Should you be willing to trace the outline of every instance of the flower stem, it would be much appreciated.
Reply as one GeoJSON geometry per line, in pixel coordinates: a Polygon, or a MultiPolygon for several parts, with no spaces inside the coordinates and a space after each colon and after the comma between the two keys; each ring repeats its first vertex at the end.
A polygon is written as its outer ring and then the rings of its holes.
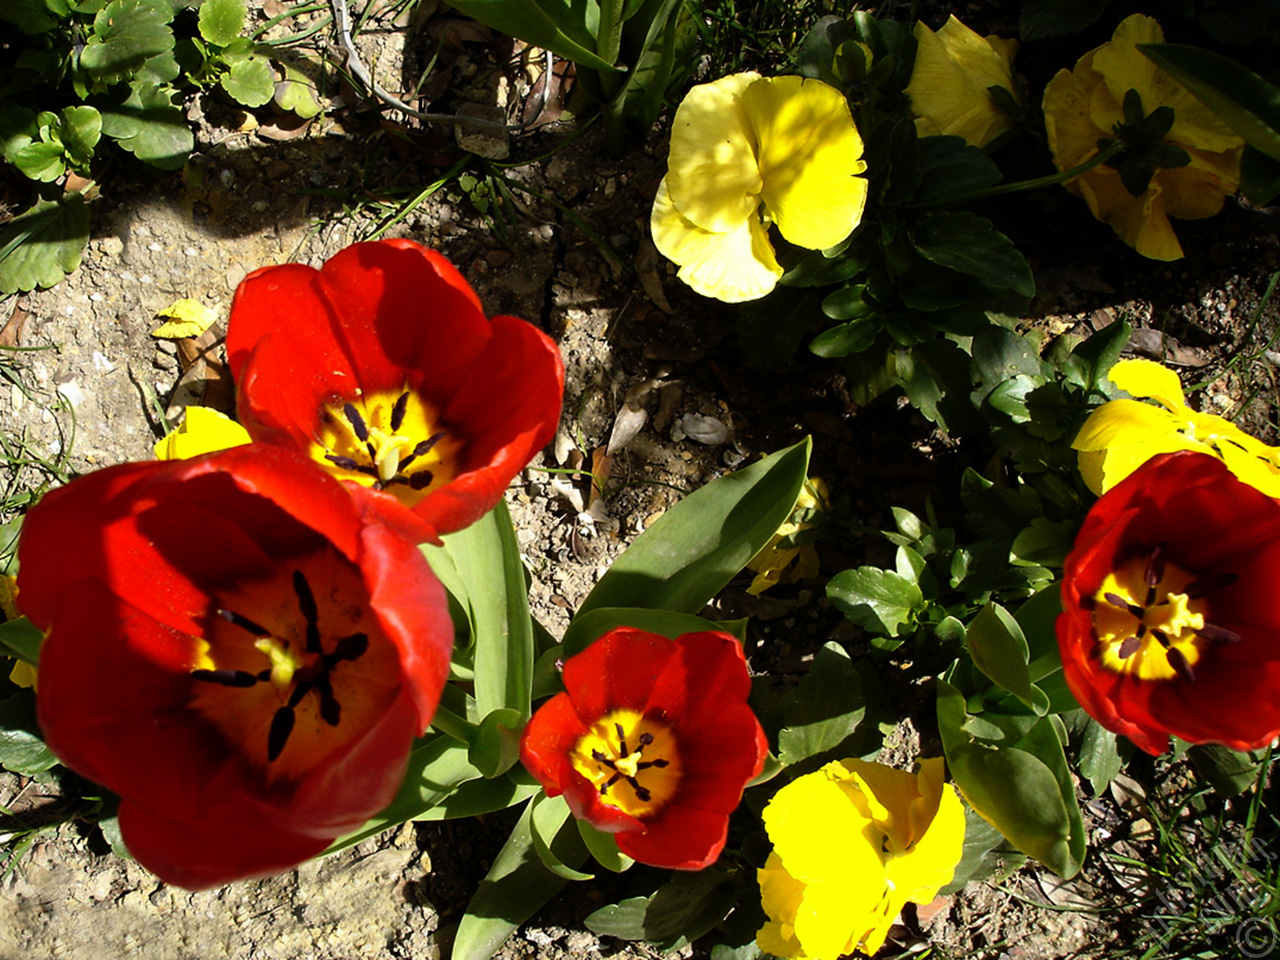
{"type": "Polygon", "coordinates": [[[1125,145],[1121,140],[1117,139],[1100,150],[1091,158],[1071,168],[1041,177],[1004,184],[999,184],[963,197],[966,201],[991,196],[1037,189],[1068,181],[1106,162],[1121,151],[1125,145]]]}

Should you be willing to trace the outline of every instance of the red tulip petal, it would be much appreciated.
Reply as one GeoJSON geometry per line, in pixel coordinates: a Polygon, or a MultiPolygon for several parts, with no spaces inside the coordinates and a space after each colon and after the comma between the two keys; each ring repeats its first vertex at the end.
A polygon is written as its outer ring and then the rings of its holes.
{"type": "Polygon", "coordinates": [[[164,881],[192,890],[210,889],[233,881],[275,875],[323,852],[331,840],[293,833],[274,817],[259,815],[247,798],[237,796],[203,810],[196,821],[175,820],[154,809],[124,798],[119,809],[119,823],[125,843],[136,859],[164,881]]]}
{"type": "Polygon", "coordinates": [[[728,815],[672,805],[664,809],[658,818],[647,823],[644,832],[619,833],[616,838],[619,849],[633,859],[659,868],[694,870],[708,866],[717,859],[726,842],[728,830],[728,815]]]}
{"type": "Polygon", "coordinates": [[[621,627],[614,630],[565,663],[562,682],[583,724],[589,725],[611,711],[618,709],[644,710],[655,682],[676,650],[674,642],[665,637],[628,627],[621,627]]]}
{"type": "Polygon", "coordinates": [[[400,650],[402,665],[418,710],[418,719],[414,735],[421,734],[430,723],[448,674],[454,639],[454,627],[448,612],[448,601],[443,587],[432,572],[424,556],[414,544],[381,527],[369,526],[362,531],[360,563],[365,570],[370,593],[370,604],[387,634],[400,650]]]}
{"type": "Polygon", "coordinates": [[[639,831],[645,829],[644,822],[601,800],[600,794],[590,781],[575,770],[567,759],[562,759],[559,780],[566,802],[575,817],[585,820],[601,831],[612,833],[639,831]]]}
{"type": "Polygon", "coordinates": [[[655,682],[647,704],[648,708],[662,711],[670,723],[679,728],[682,744],[686,736],[719,719],[727,707],[734,704],[744,704],[750,692],[750,680],[741,644],[729,634],[709,631],[682,635],[675,640],[675,654],[667,661],[655,682]]]}
{"type": "Polygon", "coordinates": [[[562,778],[564,761],[570,750],[587,733],[587,728],[580,719],[567,693],[560,693],[541,705],[525,727],[521,743],[521,763],[545,788],[549,796],[558,796],[563,790],[562,778]]]}
{"type": "Polygon", "coordinates": [[[722,705],[718,717],[691,734],[682,729],[680,739],[681,759],[684,772],[679,785],[678,805],[729,815],[738,806],[746,783],[761,772],[768,750],[767,739],[751,708],[744,703],[722,705]]]}
{"type": "Polygon", "coordinates": [[[322,267],[324,293],[340,319],[341,333],[357,368],[358,380],[366,390],[398,390],[404,385],[406,369],[414,372],[413,386],[424,388],[426,396],[438,405],[457,391],[493,335],[477,296],[453,266],[440,254],[405,239],[348,245],[322,267]]]}

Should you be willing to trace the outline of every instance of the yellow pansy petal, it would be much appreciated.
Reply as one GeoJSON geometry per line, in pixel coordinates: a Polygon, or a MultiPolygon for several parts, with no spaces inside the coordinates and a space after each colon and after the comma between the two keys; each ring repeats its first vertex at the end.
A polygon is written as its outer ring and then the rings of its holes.
{"type": "Polygon", "coordinates": [[[1098,77],[1085,66],[1077,66],[1076,70],[1061,69],[1046,86],[1043,99],[1044,118],[1047,141],[1056,166],[1062,171],[1076,166],[1093,156],[1097,152],[1098,129],[1090,114],[1094,91],[1098,82],[1098,77]]]}
{"type": "Polygon", "coordinates": [[[1223,460],[1232,473],[1243,482],[1274,498],[1280,498],[1280,471],[1275,462],[1276,448],[1266,448],[1272,452],[1272,459],[1266,459],[1244,449],[1232,442],[1219,442],[1216,446],[1223,460]]]}
{"type": "Polygon", "coordinates": [[[794,925],[803,897],[805,885],[791,876],[786,870],[777,852],[771,852],[764,867],[757,872],[761,895],[762,907],[772,922],[758,933],[757,942],[762,949],[777,956],[791,956],[801,953],[800,944],[795,940],[794,925]]]}
{"type": "Polygon", "coordinates": [[[754,140],[741,101],[742,92],[760,77],[757,73],[745,72],[693,87],[677,109],[673,122],[666,180],[673,201],[685,218],[706,231],[721,233],[738,230],[747,219],[755,215],[762,186],[761,174],[757,165],[754,140]]]}
{"type": "Polygon", "coordinates": [[[839,778],[843,769],[839,764],[833,764],[814,774],[802,777],[782,788],[765,807],[763,818],[774,847],[790,875],[801,881],[818,881],[850,871],[881,873],[879,834],[874,824],[847,796],[839,778]]]}
{"type": "Polygon", "coordinates": [[[794,926],[771,920],[766,922],[756,935],[756,943],[760,950],[775,957],[787,958],[800,956],[804,956],[800,943],[794,937],[794,926]]]}
{"type": "Polygon", "coordinates": [[[1165,209],[1168,214],[1183,219],[1201,219],[1216,215],[1222,209],[1227,196],[1235,193],[1239,185],[1239,150],[1225,154],[1205,152],[1194,147],[1185,147],[1192,161],[1184,166],[1162,170],[1157,173],[1165,209]]]}
{"type": "Polygon", "coordinates": [[[1149,442],[1152,437],[1177,434],[1178,427],[1183,421],[1167,410],[1137,400],[1119,399],[1107,402],[1091,413],[1072,442],[1073,450],[1110,450],[1124,445],[1149,442]]]}
{"type": "Polygon", "coordinates": [[[1110,369],[1108,376],[1112,383],[1134,397],[1155,399],[1172,412],[1181,413],[1187,406],[1180,380],[1176,372],[1155,361],[1139,358],[1120,360],[1110,369]]]}
{"type": "Polygon", "coordinates": [[[154,448],[157,459],[164,460],[187,459],[201,454],[250,443],[249,434],[240,424],[212,408],[200,406],[188,406],[186,410],[183,422],[177,429],[156,443],[154,448]]]}
{"type": "Polygon", "coordinates": [[[872,803],[871,811],[877,826],[890,840],[890,854],[909,847],[913,840],[911,833],[911,805],[920,795],[915,774],[876,763],[856,759],[844,761],[854,781],[872,803]]]}
{"type": "Polygon", "coordinates": [[[951,882],[955,868],[962,856],[965,831],[965,818],[963,806],[952,785],[940,784],[941,788],[928,827],[911,850],[900,856],[890,859],[886,867],[886,875],[893,886],[895,899],[900,899],[898,909],[906,902],[926,903],[933,899],[941,888],[951,882]]]}
{"type": "Polygon", "coordinates": [[[198,301],[183,298],[176,301],[157,313],[157,318],[166,321],[150,334],[154,337],[164,339],[180,339],[198,336],[206,331],[218,318],[218,313],[198,301]]]}
{"type": "Polygon", "coordinates": [[[883,868],[879,866],[874,872],[846,873],[840,879],[806,886],[795,923],[795,934],[806,956],[815,960],[837,960],[854,949],[864,934],[868,918],[873,917],[881,902],[885,883],[883,868]]]}
{"type": "Polygon", "coordinates": [[[1077,467],[1086,486],[1095,496],[1102,496],[1104,480],[1104,467],[1106,451],[1100,450],[1096,451],[1079,451],[1077,458],[1077,467]]]}
{"type": "Polygon", "coordinates": [[[37,685],[38,673],[37,668],[23,660],[15,660],[9,676],[10,681],[20,687],[36,689],[37,685]]]}
{"type": "Polygon", "coordinates": [[[704,230],[683,216],[670,199],[667,178],[660,184],[651,216],[651,232],[657,250],[681,267],[677,276],[698,293],[727,302],[741,302],[760,298],[772,290],[783,273],[762,224],[754,216],[730,232],[716,233],[704,230]]]}
{"type": "Polygon", "coordinates": [[[16,606],[17,588],[17,577],[10,575],[0,575],[0,622],[17,618],[21,615],[16,606]]]}
{"type": "Polygon", "coordinates": [[[756,80],[741,93],[742,106],[756,138],[763,199],[767,212],[786,240],[808,249],[825,249],[843,240],[860,222],[867,195],[867,181],[859,175],[867,169],[862,159],[863,145],[842,92],[820,81],[793,76],[756,80]]]}
{"type": "Polygon", "coordinates": [[[952,15],[937,33],[919,21],[912,30],[917,44],[916,58],[906,92],[917,115],[917,131],[920,136],[940,134],[960,136],[973,146],[985,146],[1012,126],[1014,120],[997,107],[988,90],[992,86],[1001,86],[1013,93],[1015,89],[1011,60],[1017,48],[1016,42],[994,37],[983,38],[952,15]]]}

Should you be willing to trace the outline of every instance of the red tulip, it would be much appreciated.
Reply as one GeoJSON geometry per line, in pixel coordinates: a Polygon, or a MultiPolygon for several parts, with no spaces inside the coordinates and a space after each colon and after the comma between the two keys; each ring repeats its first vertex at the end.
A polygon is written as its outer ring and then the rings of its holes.
{"type": "Polygon", "coordinates": [[[443,590],[415,546],[378,524],[361,521],[360,501],[310,461],[289,449],[251,444],[184,461],[131,463],[92,473],[48,494],[29,512],[20,544],[20,608],[47,635],[39,664],[38,718],[49,747],[68,767],[120,794],[119,818],[124,841],[139,861],[166,881],[194,889],[279,872],[323,851],[333,839],[358,827],[392,800],[403,778],[412,742],[429,724],[447,674],[453,633],[443,590]]]}
{"type": "Polygon", "coordinates": [[[575,816],[615,835],[619,850],[635,860],[664,868],[699,869],[715,861],[726,841],[729,816],[737,806],[746,783],[760,773],[768,748],[764,733],[746,701],[751,686],[741,646],[731,635],[717,632],[686,633],[675,640],[626,627],[615,629],[563,665],[564,691],[543,704],[524,730],[520,759],[553,798],[563,793],[575,816]]]}
{"type": "Polygon", "coordinates": [[[1171,734],[1193,743],[1219,743],[1238,750],[1261,748],[1280,734],[1280,605],[1275,600],[1280,577],[1280,502],[1239,481],[1216,457],[1186,451],[1154,457],[1097,501],[1089,513],[1066,560],[1062,588],[1063,608],[1057,627],[1065,678],[1080,704],[1106,728],[1126,736],[1152,755],[1167,751],[1171,734]]]}
{"type": "Polygon", "coordinates": [[[227,341],[231,372],[238,382],[238,414],[254,440],[295,445],[347,483],[375,490],[376,515],[419,542],[468,526],[495,505],[512,479],[555,434],[561,409],[564,369],[556,344],[528,322],[504,315],[486,319],[476,294],[443,256],[406,239],[349,245],[317,270],[297,263],[253,271],[240,285],[232,305],[227,341]]]}

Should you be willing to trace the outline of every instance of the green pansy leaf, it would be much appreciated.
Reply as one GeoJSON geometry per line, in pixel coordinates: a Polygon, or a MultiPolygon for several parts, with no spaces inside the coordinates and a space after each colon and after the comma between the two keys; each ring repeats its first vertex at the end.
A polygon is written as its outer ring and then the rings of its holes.
{"type": "Polygon", "coordinates": [[[780,712],[780,729],[778,737],[778,758],[782,765],[788,766],[835,750],[856,732],[866,713],[866,703],[862,693],[862,676],[855,668],[847,652],[837,643],[829,642],[820,649],[808,671],[788,697],[780,712]]]}
{"type": "Polygon", "coordinates": [[[914,205],[946,205],[958,203],[969,195],[999,183],[1003,179],[1000,169],[984,150],[967,144],[960,136],[931,136],[919,139],[920,183],[912,199],[914,205]]]}
{"type": "Polygon", "coordinates": [[[989,220],[968,211],[952,211],[924,216],[909,229],[909,237],[914,249],[927,259],[941,266],[973,277],[985,286],[995,291],[1010,290],[1020,295],[1029,297],[1035,295],[1035,283],[1030,267],[1009,238],[996,230],[989,220]]]}
{"type": "Polygon", "coordinates": [[[91,80],[109,85],[128,78],[149,58],[170,50],[174,47],[174,37],[169,24],[175,14],[167,0],[113,0],[95,16],[93,31],[80,55],[79,64],[91,80]]]}
{"type": "Polygon", "coordinates": [[[874,342],[879,329],[877,324],[867,319],[859,319],[831,328],[818,335],[810,344],[810,351],[816,355],[827,358],[839,358],[868,349],[874,342]]]}
{"type": "Polygon", "coordinates": [[[1273,159],[1250,145],[1246,145],[1241,156],[1241,191],[1250,202],[1259,207],[1269,206],[1280,193],[1280,160],[1273,159]]]}
{"type": "Polygon", "coordinates": [[[59,25],[59,20],[51,10],[51,5],[42,0],[6,0],[0,6],[0,20],[14,24],[22,32],[28,34],[38,34],[46,32],[59,25]]]}
{"type": "Polygon", "coordinates": [[[1230,58],[1200,47],[1175,44],[1138,44],[1138,50],[1171,75],[1250,145],[1273,159],[1280,160],[1280,89],[1230,58]]]}
{"type": "Polygon", "coordinates": [[[36,111],[15,103],[8,103],[0,107],[0,153],[6,161],[13,163],[17,152],[29,145],[39,137],[39,127],[36,111]]]}
{"type": "Polygon", "coordinates": [[[1024,0],[1020,16],[1018,33],[1023,42],[1080,32],[1098,20],[1107,6],[1107,0],[1028,0],[1024,0]]]}
{"type": "Polygon", "coordinates": [[[648,607],[695,614],[750,561],[791,513],[806,476],[811,442],[807,439],[739,471],[719,478],[681,500],[640,535],[614,562],[580,607],[579,612],[605,607],[648,607]]]}
{"type": "Polygon", "coordinates": [[[1077,761],[1081,775],[1088,779],[1095,796],[1100,795],[1123,768],[1127,758],[1121,749],[1119,737],[1089,717],[1081,737],[1077,761]]]}
{"type": "Polygon", "coordinates": [[[0,767],[23,776],[34,776],[50,769],[58,762],[43,740],[36,719],[35,697],[31,690],[22,690],[5,700],[0,700],[0,767]]]}
{"type": "Polygon", "coordinates": [[[319,64],[311,61],[305,61],[306,70],[299,66],[289,63],[283,63],[284,79],[276,83],[274,97],[275,103],[279,108],[293,113],[301,119],[310,119],[323,112],[323,107],[317,95],[318,84],[317,79],[321,69],[319,64]]]}
{"type": "MultiPolygon", "coordinates": [[[[526,809],[471,900],[457,930],[451,960],[489,960],[516,929],[557,893],[567,881],[548,870],[535,850],[531,824],[532,804],[526,809]]],[[[542,841],[558,862],[572,868],[586,862],[588,854],[574,823],[565,821],[549,841],[545,833],[541,834],[542,841]]]]}
{"type": "Polygon", "coordinates": [[[827,597],[849,620],[872,633],[893,637],[903,632],[900,628],[913,622],[914,614],[924,606],[924,597],[918,585],[894,571],[868,566],[841,572],[829,581],[826,588],[827,597]]]}
{"type": "Polygon", "coordinates": [[[229,71],[220,78],[219,83],[223,90],[237,102],[251,108],[262,106],[272,99],[275,93],[275,74],[266,58],[254,56],[234,64],[229,71]]]}
{"type": "Polygon", "coordinates": [[[1011,562],[1021,565],[1060,567],[1073,544],[1079,523],[1071,521],[1052,521],[1044,517],[1033,519],[1031,525],[1018,534],[1010,548],[1011,562]]]}
{"type": "Polygon", "coordinates": [[[20,616],[0,623],[0,654],[12,657],[38,667],[40,650],[44,640],[44,633],[24,616],[20,616]]]}
{"type": "Polygon", "coordinates": [[[1195,768],[1198,775],[1208,782],[1218,794],[1228,797],[1236,796],[1258,781],[1260,761],[1250,753],[1237,751],[1215,744],[1192,745],[1187,751],[1187,755],[1195,768]]]}
{"type": "Polygon", "coordinates": [[[939,891],[944,896],[958,891],[971,881],[981,881],[1016,868],[1025,862],[1025,855],[1011,851],[1004,836],[970,807],[966,807],[964,838],[960,863],[956,866],[952,881],[939,891]]]}
{"type": "Polygon", "coordinates": [[[584,925],[595,934],[632,941],[641,940],[655,943],[662,951],[679,949],[708,932],[725,918],[733,908],[741,892],[740,885],[722,868],[713,866],[704,870],[674,873],[671,879],[650,896],[633,898],[601,908],[585,918],[584,925]]]}
{"type": "Polygon", "coordinates": [[[1085,835],[1074,788],[1053,717],[1014,717],[988,713],[979,718],[967,714],[964,696],[947,682],[938,681],[938,720],[949,772],[969,804],[1020,850],[1067,879],[1079,871],[1085,853],[1085,835]]]}
{"type": "Polygon", "coordinates": [[[199,9],[198,26],[200,34],[207,42],[224,48],[238,37],[244,27],[247,14],[244,0],[205,0],[199,9]]]}
{"type": "Polygon", "coordinates": [[[1038,714],[1045,714],[1048,706],[1047,699],[1032,687],[1028,669],[1028,646],[1021,629],[1014,617],[998,604],[988,603],[966,627],[966,644],[974,664],[991,681],[1012,694],[1038,714]]]}
{"type": "Polygon", "coordinates": [[[81,194],[74,193],[64,195],[57,201],[41,201],[0,229],[0,293],[11,293],[52,286],[78,267],[89,238],[89,214],[81,194]]]}

